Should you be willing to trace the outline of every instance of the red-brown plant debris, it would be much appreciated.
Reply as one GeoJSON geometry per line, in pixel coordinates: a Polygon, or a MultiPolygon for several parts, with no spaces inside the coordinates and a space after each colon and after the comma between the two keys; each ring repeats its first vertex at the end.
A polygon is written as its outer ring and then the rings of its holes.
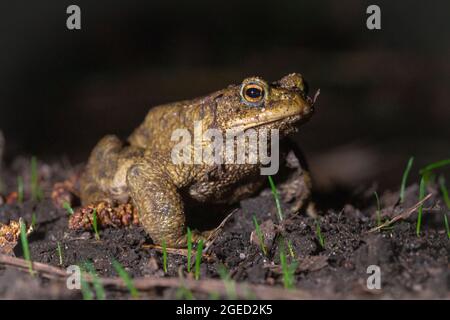
{"type": "Polygon", "coordinates": [[[93,230],[93,217],[94,209],[96,210],[97,222],[98,227],[114,227],[116,228],[139,224],[138,214],[136,209],[130,204],[120,204],[117,206],[113,206],[107,202],[103,201],[95,204],[87,205],[76,210],[69,220],[69,228],[73,230],[93,230]]]}
{"type": "Polygon", "coordinates": [[[19,221],[10,221],[10,223],[8,224],[1,224],[0,222],[0,253],[9,254],[14,248],[18,241],[20,234],[20,225],[19,221]]]}
{"type": "Polygon", "coordinates": [[[64,203],[68,203],[69,205],[73,205],[73,201],[75,196],[78,192],[76,186],[79,179],[79,174],[72,174],[68,179],[63,182],[59,182],[54,184],[51,196],[53,202],[56,207],[63,208],[64,203]]]}

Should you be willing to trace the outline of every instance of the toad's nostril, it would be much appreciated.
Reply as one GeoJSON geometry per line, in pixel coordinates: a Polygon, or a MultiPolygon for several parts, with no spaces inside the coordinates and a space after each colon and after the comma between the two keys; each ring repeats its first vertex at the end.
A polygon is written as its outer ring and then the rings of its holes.
{"type": "Polygon", "coordinates": [[[283,88],[291,90],[298,90],[304,92],[305,92],[306,87],[306,83],[304,82],[303,78],[300,74],[296,73],[292,73],[284,77],[279,81],[279,85],[283,88]]]}
{"type": "Polygon", "coordinates": [[[310,106],[306,106],[308,107],[305,107],[304,112],[304,114],[308,114],[312,112],[312,108],[310,106]]]}

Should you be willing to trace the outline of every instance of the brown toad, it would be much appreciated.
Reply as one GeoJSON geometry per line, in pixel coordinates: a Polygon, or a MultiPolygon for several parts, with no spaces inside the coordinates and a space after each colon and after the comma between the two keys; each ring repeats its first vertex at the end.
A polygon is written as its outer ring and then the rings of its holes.
{"type": "MultiPolygon", "coordinates": [[[[84,205],[101,201],[124,203],[131,200],[138,210],[141,223],[154,242],[159,244],[165,241],[168,246],[181,247],[186,245],[186,225],[185,208],[187,202],[194,202],[201,205],[216,204],[232,204],[254,193],[267,183],[267,178],[261,174],[262,162],[258,156],[256,162],[250,163],[217,162],[204,160],[187,162],[180,162],[174,150],[180,143],[179,139],[174,139],[173,133],[181,129],[195,135],[196,125],[204,132],[211,128],[225,135],[230,130],[247,133],[250,129],[257,133],[260,142],[263,131],[278,129],[280,140],[297,130],[299,125],[309,119],[313,112],[312,101],[306,94],[302,76],[294,73],[286,76],[276,82],[270,84],[258,77],[247,78],[239,85],[233,85],[203,97],[154,107],[148,113],[144,121],[131,135],[126,146],[114,135],[105,136],[93,150],[80,182],[81,190],[81,200],[84,205]]],[[[283,142],[280,146],[279,158],[280,164],[294,171],[285,185],[279,185],[280,190],[289,189],[287,193],[296,197],[298,210],[309,199],[311,186],[309,176],[300,163],[298,156],[283,142]]],[[[203,147],[210,146],[215,139],[206,140],[202,137],[199,144],[188,145],[188,159],[194,158],[199,146],[203,147]]],[[[195,231],[192,236],[194,241],[208,236],[209,232],[202,233],[195,231]]],[[[233,139],[232,147],[243,147],[242,140],[233,139]]],[[[244,154],[248,156],[255,152],[254,148],[244,148],[244,154]]],[[[244,146],[249,147],[250,139],[244,140],[244,146]]],[[[273,136],[267,136],[268,140],[273,136]]]]}

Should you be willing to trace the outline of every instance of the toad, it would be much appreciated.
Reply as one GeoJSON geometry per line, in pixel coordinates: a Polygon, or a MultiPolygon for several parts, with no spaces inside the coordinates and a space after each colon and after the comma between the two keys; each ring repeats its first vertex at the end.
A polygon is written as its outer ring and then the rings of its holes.
{"type": "MultiPolygon", "coordinates": [[[[301,74],[292,73],[270,84],[259,77],[246,78],[239,85],[233,85],[200,98],[167,104],[151,108],[142,124],[130,135],[126,145],[116,135],[109,135],[100,140],[93,150],[80,180],[80,194],[83,205],[104,201],[111,203],[125,203],[131,201],[138,211],[141,224],[156,245],[165,242],[170,247],[186,247],[186,202],[194,202],[206,207],[210,204],[232,204],[252,195],[267,184],[267,177],[261,174],[262,163],[259,157],[253,157],[254,162],[236,163],[228,161],[219,163],[202,159],[198,161],[178,161],[173,149],[181,142],[174,138],[173,133],[181,129],[193,134],[199,122],[202,130],[214,129],[220,133],[232,129],[238,129],[245,133],[251,130],[259,134],[266,130],[277,130],[280,141],[279,164],[293,171],[288,180],[278,186],[281,191],[286,190],[289,197],[296,199],[297,210],[310,201],[311,180],[298,151],[284,139],[297,131],[300,125],[308,120],[313,113],[313,101],[307,95],[301,74]]],[[[193,230],[193,241],[207,239],[211,231],[200,232],[193,230]]],[[[244,148],[245,155],[251,156],[254,149],[244,148]]],[[[194,145],[187,148],[194,154],[198,151],[194,145]]],[[[207,143],[203,138],[199,145],[204,148],[207,143]]],[[[232,147],[237,147],[237,140],[233,140],[232,147]]],[[[245,140],[245,145],[250,144],[249,140],[245,140]]]]}

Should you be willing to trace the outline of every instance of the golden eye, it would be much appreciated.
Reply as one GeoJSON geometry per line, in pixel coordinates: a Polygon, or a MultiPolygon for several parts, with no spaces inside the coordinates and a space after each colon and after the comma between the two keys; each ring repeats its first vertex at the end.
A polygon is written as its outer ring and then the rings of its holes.
{"type": "Polygon", "coordinates": [[[248,83],[243,86],[241,91],[241,95],[244,100],[244,102],[246,102],[251,105],[259,105],[263,102],[265,94],[265,90],[264,87],[257,83],[248,83]]]}

